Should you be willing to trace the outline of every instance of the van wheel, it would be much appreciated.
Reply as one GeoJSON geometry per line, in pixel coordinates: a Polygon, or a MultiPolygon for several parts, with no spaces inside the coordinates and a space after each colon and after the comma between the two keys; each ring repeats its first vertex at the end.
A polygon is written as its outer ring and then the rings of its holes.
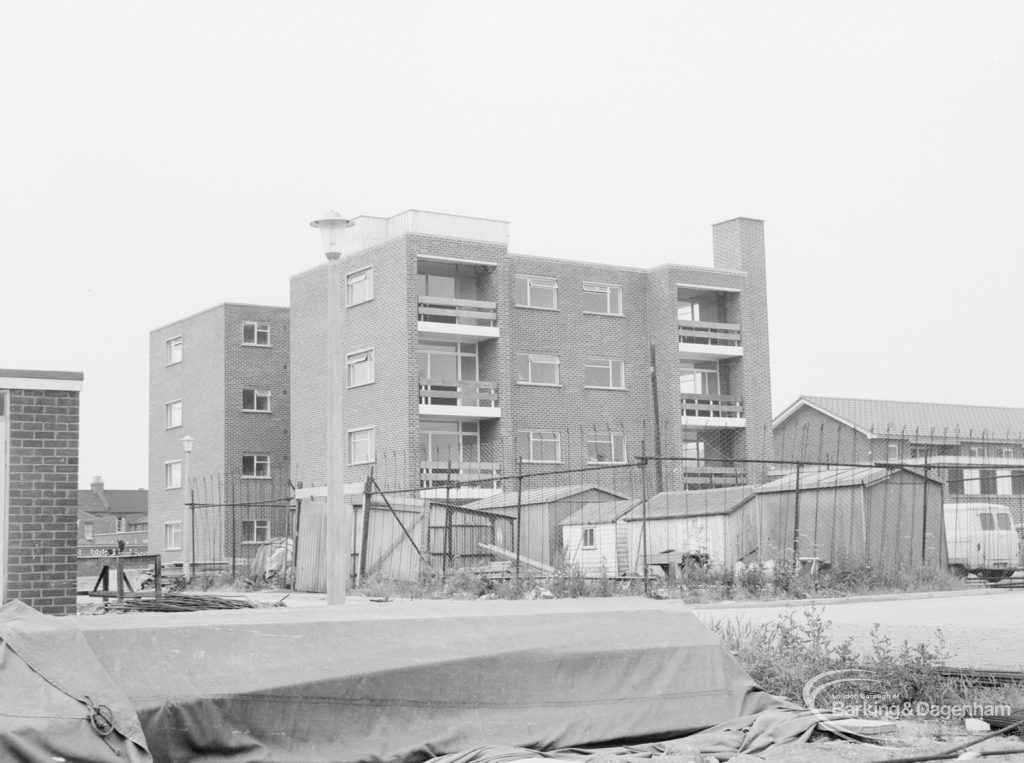
{"type": "Polygon", "coordinates": [[[1007,579],[1013,575],[1013,570],[982,570],[977,572],[977,575],[987,582],[992,583],[1007,579]]]}
{"type": "Polygon", "coordinates": [[[949,572],[954,576],[961,579],[965,579],[967,577],[968,573],[966,569],[963,565],[958,564],[954,564],[949,566],[949,572]]]}

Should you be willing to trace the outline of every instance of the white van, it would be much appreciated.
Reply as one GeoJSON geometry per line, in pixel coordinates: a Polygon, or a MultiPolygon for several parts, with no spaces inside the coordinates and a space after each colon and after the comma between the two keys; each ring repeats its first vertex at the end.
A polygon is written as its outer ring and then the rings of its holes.
{"type": "Polygon", "coordinates": [[[996,581],[1009,577],[1019,566],[1019,538],[1015,524],[1008,508],[1002,505],[986,503],[957,503],[943,505],[949,567],[950,571],[962,575],[973,573],[988,581],[996,581]]]}

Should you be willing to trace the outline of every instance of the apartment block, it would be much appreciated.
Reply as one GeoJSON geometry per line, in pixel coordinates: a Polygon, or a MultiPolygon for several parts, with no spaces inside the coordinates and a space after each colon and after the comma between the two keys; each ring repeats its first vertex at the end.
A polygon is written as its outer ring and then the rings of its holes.
{"type": "Polygon", "coordinates": [[[239,544],[254,543],[271,535],[271,528],[259,527],[228,509],[240,502],[259,503],[268,500],[290,473],[289,452],[289,310],[281,307],[225,303],[150,332],[149,467],[149,549],[163,555],[163,563],[183,563],[194,546],[196,559],[211,560],[236,556],[239,544]],[[191,452],[185,451],[185,442],[191,442],[191,452]],[[192,534],[194,510],[197,530],[192,534]],[[192,510],[188,504],[204,504],[192,510]]]}
{"type": "MultiPolygon", "coordinates": [[[[508,222],[412,211],[388,218],[358,216],[347,231],[341,258],[335,267],[340,329],[331,350],[345,370],[341,402],[344,432],[347,492],[359,492],[371,467],[379,481],[432,492],[451,480],[477,482],[459,498],[484,497],[501,489],[495,478],[631,463],[640,455],[678,458],[654,468],[651,488],[659,491],[728,484],[758,477],[745,460],[771,457],[772,442],[763,222],[742,217],[713,226],[714,268],[669,264],[650,269],[510,253],[508,222]]],[[[293,478],[309,487],[326,484],[328,428],[327,263],[322,263],[291,278],[291,466],[293,478]]],[[[550,477],[553,484],[572,480],[564,474],[550,477]]],[[[600,472],[592,472],[585,481],[600,482],[600,472]]]]}
{"type": "Polygon", "coordinates": [[[83,383],[82,372],[34,371],[1,369],[0,374],[0,603],[18,599],[45,613],[57,615],[72,614],[76,611],[77,553],[77,499],[80,397],[83,383]]]}

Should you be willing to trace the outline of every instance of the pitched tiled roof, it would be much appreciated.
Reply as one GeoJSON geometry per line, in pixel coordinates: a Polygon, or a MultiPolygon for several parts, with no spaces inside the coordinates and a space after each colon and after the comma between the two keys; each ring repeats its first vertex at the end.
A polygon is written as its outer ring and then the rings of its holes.
{"type": "Polygon", "coordinates": [[[95,491],[91,489],[78,490],[78,506],[80,510],[95,514],[147,514],[148,491],[143,489],[135,490],[103,490],[103,495],[109,507],[109,513],[106,506],[95,491]]]}
{"type": "MultiPolygon", "coordinates": [[[[598,490],[608,495],[610,500],[626,498],[622,494],[608,490],[592,484],[583,484],[522,490],[521,505],[529,505],[555,502],[591,490],[598,490]]],[[[515,507],[521,502],[516,490],[507,490],[502,493],[467,504],[467,508],[482,510],[515,507]]]]}
{"type": "Polygon", "coordinates": [[[565,519],[560,524],[565,526],[574,525],[593,525],[611,523],[616,521],[641,503],[641,499],[627,499],[619,501],[588,503],[565,519]]]}
{"type": "Polygon", "coordinates": [[[807,403],[868,433],[880,434],[932,436],[941,437],[1004,439],[1024,439],[1024,408],[872,400],[807,396],[802,396],[775,420],[775,426],[780,424],[803,403],[807,403]]]}

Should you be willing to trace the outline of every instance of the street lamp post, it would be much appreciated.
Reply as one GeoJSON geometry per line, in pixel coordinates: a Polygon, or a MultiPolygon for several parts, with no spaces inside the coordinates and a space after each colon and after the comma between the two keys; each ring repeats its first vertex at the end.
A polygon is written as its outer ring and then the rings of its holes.
{"type": "Polygon", "coordinates": [[[340,306],[338,261],[341,255],[345,229],[354,223],[332,210],[310,225],[320,230],[327,259],[327,338],[329,434],[328,438],[327,529],[328,536],[326,581],[328,605],[344,605],[351,559],[352,517],[344,502],[344,437],[341,400],[343,375],[342,354],[338,348],[340,329],[340,306]]]}
{"type": "Polygon", "coordinates": [[[187,435],[181,439],[184,452],[182,475],[183,505],[182,540],[184,555],[183,573],[186,579],[192,578],[194,560],[194,508],[191,504],[189,487],[190,471],[190,459],[194,444],[194,437],[187,435]]]}

